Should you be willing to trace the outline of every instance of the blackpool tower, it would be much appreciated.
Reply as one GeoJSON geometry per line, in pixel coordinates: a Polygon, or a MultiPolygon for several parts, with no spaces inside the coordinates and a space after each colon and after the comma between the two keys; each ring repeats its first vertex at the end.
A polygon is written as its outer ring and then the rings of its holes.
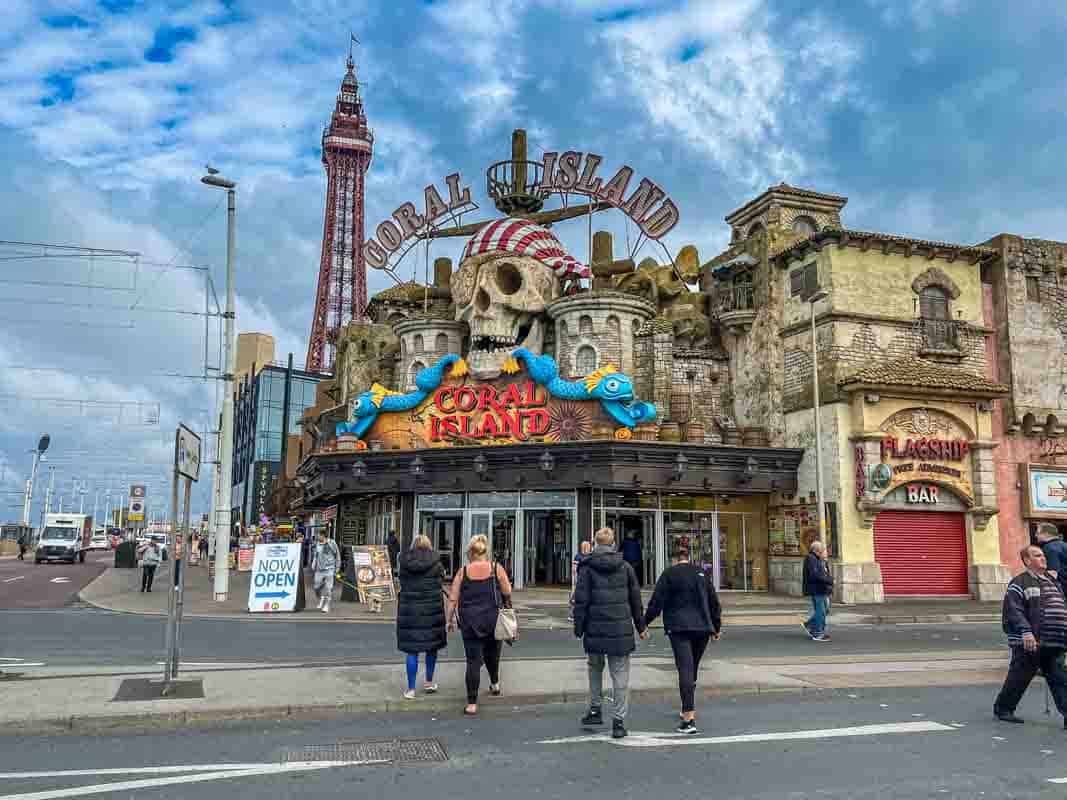
{"type": "Polygon", "coordinates": [[[322,160],[326,173],[326,200],[320,266],[306,365],[307,371],[332,372],[334,367],[334,338],[341,327],[350,321],[366,319],[367,285],[366,267],[362,251],[364,231],[364,178],[372,157],[373,139],[359,94],[359,87],[350,53],[332,117],[322,136],[322,160]]]}

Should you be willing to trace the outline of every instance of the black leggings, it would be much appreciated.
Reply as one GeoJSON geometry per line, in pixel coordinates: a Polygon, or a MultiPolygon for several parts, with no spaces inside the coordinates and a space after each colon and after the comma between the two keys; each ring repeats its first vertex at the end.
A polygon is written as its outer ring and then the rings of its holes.
{"type": "Polygon", "coordinates": [[[686,632],[670,633],[669,637],[678,673],[679,690],[683,713],[693,712],[694,708],[694,700],[696,681],[699,664],[708,644],[710,637],[710,633],[686,632]]]}
{"type": "Polygon", "coordinates": [[[157,567],[154,565],[143,565],[142,582],[142,591],[151,591],[154,577],[157,567]]]}
{"type": "Polygon", "coordinates": [[[466,657],[466,672],[465,679],[468,704],[476,705],[480,682],[480,672],[483,662],[489,675],[491,684],[499,684],[499,665],[502,643],[491,635],[484,638],[463,638],[466,657]]]}

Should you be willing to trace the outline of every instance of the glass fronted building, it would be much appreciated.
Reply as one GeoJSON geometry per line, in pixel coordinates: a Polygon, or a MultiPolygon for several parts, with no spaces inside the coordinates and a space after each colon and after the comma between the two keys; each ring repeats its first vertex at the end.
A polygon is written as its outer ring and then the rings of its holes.
{"type": "MultiPolygon", "coordinates": [[[[256,524],[265,501],[269,506],[270,482],[280,470],[283,434],[286,423],[285,404],[287,369],[282,366],[270,364],[248,374],[239,385],[235,400],[234,439],[232,474],[235,523],[256,524]]],[[[316,388],[321,376],[294,369],[290,375],[288,421],[288,434],[300,434],[299,421],[304,411],[315,404],[316,388]]]]}

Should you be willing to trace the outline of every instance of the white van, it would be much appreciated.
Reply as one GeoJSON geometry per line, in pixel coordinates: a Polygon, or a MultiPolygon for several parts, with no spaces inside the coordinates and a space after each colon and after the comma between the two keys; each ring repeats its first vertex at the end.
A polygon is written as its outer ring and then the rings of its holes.
{"type": "Polygon", "coordinates": [[[45,515],[45,524],[40,537],[35,554],[35,563],[39,564],[45,561],[66,561],[70,563],[77,561],[84,563],[86,553],[89,549],[92,526],[92,515],[50,513],[45,515]]]}

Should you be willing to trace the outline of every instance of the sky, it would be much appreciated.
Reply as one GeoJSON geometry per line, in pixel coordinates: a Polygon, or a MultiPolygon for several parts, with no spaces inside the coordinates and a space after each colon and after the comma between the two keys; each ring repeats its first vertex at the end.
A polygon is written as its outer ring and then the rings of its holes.
{"type": "MultiPolygon", "coordinates": [[[[0,240],[135,251],[135,257],[39,258],[43,251],[0,247],[0,438],[0,520],[16,519],[36,437],[49,431],[57,490],[101,509],[135,480],[149,481],[149,511],[164,508],[175,424],[209,430],[219,382],[194,378],[220,363],[217,322],[194,314],[225,300],[225,194],[198,183],[207,162],[238,182],[237,328],[274,334],[279,356],[304,361],[321,246],[324,187],[319,141],[344,73],[350,32],[358,38],[357,73],[376,145],[366,187],[368,230],[428,185],[458,170],[487,216],[484,168],[510,155],[510,131],[519,126],[529,131],[531,157],[571,149],[604,155],[604,172],[626,163],[664,187],[681,210],[681,222],[664,241],[670,253],[694,243],[707,261],[729,240],[723,217],[780,180],[850,197],[842,216],[847,227],[965,243],[981,242],[1001,232],[1061,240],[1067,238],[1067,124],[1067,4],[949,0],[704,0],[410,0],[160,2],[7,0],[0,24],[0,240]]],[[[577,258],[585,258],[586,225],[573,222],[555,229],[577,258]]],[[[596,220],[622,240],[634,231],[609,213],[596,220]]],[[[208,472],[194,494],[194,514],[207,510],[208,472]]],[[[430,256],[458,256],[462,241],[435,244],[430,256]]],[[[371,292],[391,284],[382,272],[370,272],[371,292]]],[[[411,256],[398,270],[407,279],[422,269],[411,256]]]]}

